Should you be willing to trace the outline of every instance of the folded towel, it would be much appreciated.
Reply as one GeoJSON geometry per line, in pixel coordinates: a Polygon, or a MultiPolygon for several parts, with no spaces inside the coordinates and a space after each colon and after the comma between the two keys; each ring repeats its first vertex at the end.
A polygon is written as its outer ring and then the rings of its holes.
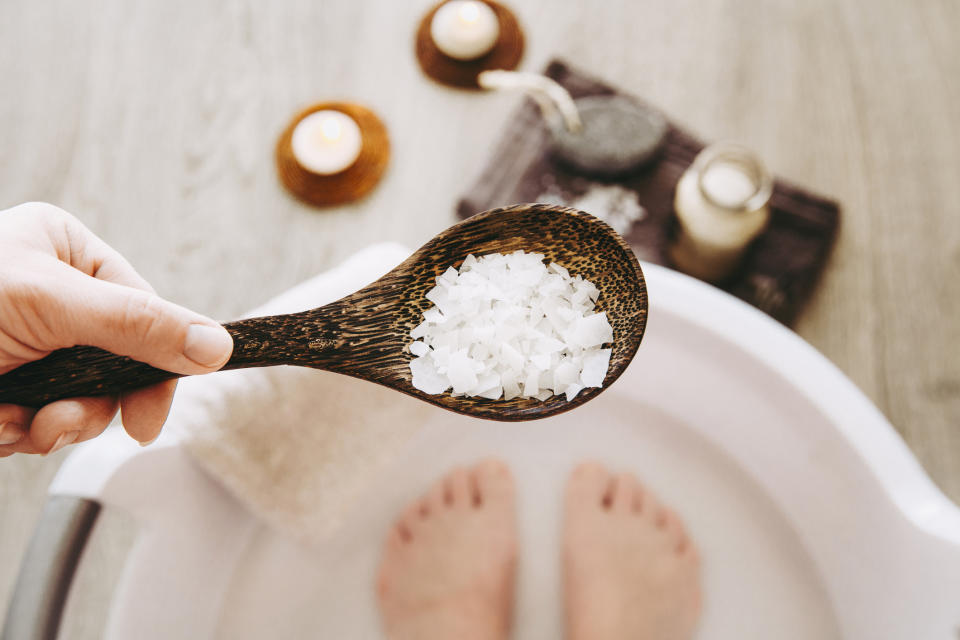
{"type": "MultiPolygon", "coordinates": [[[[419,429],[431,408],[426,404],[380,386],[337,374],[304,368],[286,366],[223,372],[182,380],[167,424],[172,436],[177,436],[196,461],[260,518],[306,542],[318,542],[338,528],[369,481],[419,429]]],[[[338,267],[302,283],[246,315],[250,317],[301,311],[326,304],[367,285],[403,261],[412,252],[396,244],[379,244],[360,251],[338,267]]]]}

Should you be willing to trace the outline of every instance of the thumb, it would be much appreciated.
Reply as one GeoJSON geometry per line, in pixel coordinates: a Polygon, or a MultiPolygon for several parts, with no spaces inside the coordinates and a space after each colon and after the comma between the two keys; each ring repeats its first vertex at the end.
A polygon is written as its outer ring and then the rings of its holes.
{"type": "Polygon", "coordinates": [[[88,345],[98,347],[172,372],[190,375],[207,373],[219,369],[228,361],[233,349],[233,340],[229,333],[215,321],[161,298],[154,293],[87,276],[68,267],[57,285],[63,288],[47,300],[57,308],[47,323],[60,346],[88,345]]]}

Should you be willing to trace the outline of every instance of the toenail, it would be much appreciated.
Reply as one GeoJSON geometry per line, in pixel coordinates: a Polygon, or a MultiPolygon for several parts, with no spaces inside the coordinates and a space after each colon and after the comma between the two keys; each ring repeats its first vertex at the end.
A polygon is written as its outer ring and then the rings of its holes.
{"type": "Polygon", "coordinates": [[[11,445],[20,441],[25,436],[22,425],[12,422],[6,422],[1,424],[0,425],[0,445],[11,445]]]}
{"type": "Polygon", "coordinates": [[[50,448],[44,455],[49,455],[76,441],[80,435],[80,431],[68,431],[61,434],[50,448]]]}

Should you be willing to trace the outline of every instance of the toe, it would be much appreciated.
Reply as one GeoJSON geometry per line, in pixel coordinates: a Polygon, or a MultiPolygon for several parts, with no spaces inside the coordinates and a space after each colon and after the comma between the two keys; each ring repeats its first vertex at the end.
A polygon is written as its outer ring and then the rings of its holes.
{"type": "Polygon", "coordinates": [[[445,503],[450,506],[457,507],[466,507],[472,504],[469,474],[468,470],[464,468],[456,468],[447,475],[444,482],[444,492],[445,503]]]}
{"type": "Polygon", "coordinates": [[[657,528],[665,529],[667,525],[670,511],[665,507],[659,504],[658,504],[652,509],[653,521],[657,528]]]}
{"type": "Polygon", "coordinates": [[[610,501],[612,510],[625,513],[631,511],[633,506],[634,497],[640,486],[638,481],[632,474],[626,473],[620,473],[615,476],[613,483],[610,501]]]}
{"type": "Polygon", "coordinates": [[[403,544],[410,543],[413,539],[413,534],[407,522],[403,520],[397,522],[392,531],[391,536],[396,538],[396,542],[403,544]]]}
{"type": "Polygon", "coordinates": [[[385,547],[387,554],[394,552],[401,547],[411,539],[410,533],[405,524],[398,522],[391,527],[386,539],[386,543],[385,547]]]}
{"type": "Polygon", "coordinates": [[[598,462],[586,462],[577,466],[573,471],[567,485],[567,500],[576,503],[587,503],[601,507],[613,476],[598,462]]]}
{"type": "Polygon", "coordinates": [[[388,596],[389,596],[392,591],[391,586],[391,575],[383,568],[377,577],[376,588],[378,599],[382,600],[388,596]]]}
{"type": "Polygon", "coordinates": [[[423,524],[424,518],[421,514],[421,501],[418,500],[406,508],[398,522],[414,537],[423,524]]]}
{"type": "Polygon", "coordinates": [[[667,509],[665,517],[666,521],[664,529],[669,534],[671,543],[674,549],[678,553],[683,553],[690,546],[689,541],[689,537],[684,524],[679,515],[671,509],[667,509]]]}
{"type": "Polygon", "coordinates": [[[424,502],[431,513],[435,513],[442,509],[446,501],[445,478],[435,482],[424,497],[424,502]]]}
{"type": "Polygon", "coordinates": [[[645,508],[647,500],[646,497],[646,491],[641,484],[637,483],[631,497],[631,511],[637,514],[641,514],[645,508]]]}
{"type": "Polygon", "coordinates": [[[474,505],[479,506],[501,504],[512,501],[514,493],[514,483],[512,475],[507,465],[501,460],[492,459],[482,461],[473,468],[471,475],[473,491],[474,505]]]}
{"type": "Polygon", "coordinates": [[[416,516],[422,520],[427,518],[431,515],[432,507],[429,497],[424,497],[416,503],[416,516]]]}
{"type": "Polygon", "coordinates": [[[653,492],[641,485],[639,489],[641,496],[637,502],[639,509],[638,511],[643,518],[649,519],[652,524],[661,527],[665,524],[665,519],[666,512],[664,507],[653,492]]]}

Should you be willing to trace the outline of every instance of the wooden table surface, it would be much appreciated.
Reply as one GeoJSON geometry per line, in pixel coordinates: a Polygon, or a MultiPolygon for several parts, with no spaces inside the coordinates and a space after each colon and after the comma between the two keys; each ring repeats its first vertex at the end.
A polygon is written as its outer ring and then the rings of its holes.
{"type": "MultiPolygon", "coordinates": [[[[47,200],[73,212],[129,259],[163,296],[224,320],[376,241],[395,240],[414,247],[452,222],[455,198],[477,175],[500,128],[520,97],[452,91],[425,80],[412,57],[413,31],[429,0],[145,1],[4,0],[0,6],[0,209],[28,200],[47,200]],[[384,181],[371,196],[353,206],[317,212],[292,201],[277,185],[272,163],[273,141],[294,111],[315,101],[342,97],[375,108],[390,129],[394,154],[384,181]]],[[[939,487],[960,501],[960,177],[960,3],[950,0],[679,0],[671,2],[511,0],[528,34],[524,69],[538,70],[556,54],[649,100],[707,139],[731,138],[755,148],[777,173],[842,201],[843,219],[838,243],[819,290],[797,326],[798,332],[840,367],[888,415],[939,487]]],[[[50,458],[12,457],[0,461],[0,604],[6,601],[49,482],[65,453],[50,458]]],[[[132,535],[129,521],[108,512],[86,557],[67,615],[72,637],[98,637],[108,596],[132,535]]]]}

